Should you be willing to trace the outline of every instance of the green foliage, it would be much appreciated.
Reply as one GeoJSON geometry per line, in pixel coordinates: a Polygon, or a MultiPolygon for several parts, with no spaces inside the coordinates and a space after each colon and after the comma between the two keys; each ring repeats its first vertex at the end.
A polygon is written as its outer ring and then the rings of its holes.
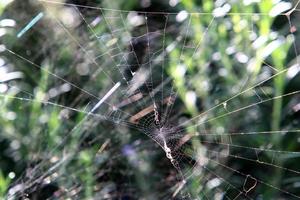
{"type": "Polygon", "coordinates": [[[0,19],[14,19],[17,25],[12,27],[2,27],[5,33],[0,39],[8,50],[0,51],[7,78],[10,72],[20,75],[16,78],[0,82],[0,141],[1,145],[0,196],[8,197],[8,190],[25,183],[25,189],[18,194],[23,198],[41,199],[50,197],[54,199],[124,199],[168,199],[186,194],[201,199],[244,198],[235,192],[240,191],[252,198],[276,199],[292,197],[275,188],[300,196],[296,185],[300,181],[298,174],[284,169],[297,170],[299,159],[298,137],[299,127],[299,70],[292,76],[288,73],[297,60],[298,36],[291,33],[291,24],[298,20],[300,16],[279,15],[275,17],[268,14],[276,6],[275,1],[268,0],[247,4],[243,1],[227,1],[221,5],[212,0],[195,1],[183,0],[174,7],[159,1],[128,1],[106,1],[82,2],[87,7],[75,7],[28,1],[15,1],[9,4],[0,3],[0,19]],[[140,86],[141,90],[135,94],[143,93],[142,98],[118,110],[117,106],[132,97],[129,93],[131,81],[126,79],[128,68],[137,65],[146,70],[133,72],[147,77],[140,86]],[[154,105],[166,110],[168,126],[160,127],[155,123],[155,113],[141,117],[139,113],[154,105]],[[16,35],[37,12],[44,12],[46,16],[21,38],[17,39],[16,35]],[[110,97],[95,113],[90,113],[92,109],[117,81],[123,82],[121,89],[110,97]],[[164,145],[174,145],[172,152],[179,164],[171,161],[164,145]],[[166,131],[164,136],[159,135],[164,127],[175,137],[164,144],[160,138],[172,136],[166,131]],[[258,182],[263,179],[267,184],[258,184],[247,194],[245,187],[252,187],[251,177],[258,182]],[[186,11],[190,14],[180,23],[174,12],[186,11]],[[133,53],[145,64],[135,63],[133,53]],[[139,16],[127,11],[143,10],[139,16]],[[142,21],[140,25],[134,25],[130,20],[142,21]],[[140,117],[139,122],[132,121],[133,115],[140,117]],[[9,178],[10,171],[16,173],[16,178],[9,178]],[[223,11],[216,12],[216,8],[223,6],[223,11]],[[227,5],[231,8],[222,14],[227,5]],[[273,176],[266,174],[267,169],[273,176]],[[63,21],[66,16],[71,19],[63,21]],[[134,48],[131,44],[139,44],[134,48]],[[187,177],[187,182],[181,182],[187,177]],[[271,134],[257,134],[263,132],[271,134]]]}

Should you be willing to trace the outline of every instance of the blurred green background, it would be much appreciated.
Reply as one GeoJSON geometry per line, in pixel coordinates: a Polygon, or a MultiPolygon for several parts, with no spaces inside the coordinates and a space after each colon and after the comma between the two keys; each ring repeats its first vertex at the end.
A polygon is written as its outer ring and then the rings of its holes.
{"type": "Polygon", "coordinates": [[[227,199],[298,199],[300,195],[300,157],[299,151],[300,109],[299,36],[298,32],[299,22],[298,1],[262,0],[219,0],[215,1],[207,0],[139,0],[98,1],[76,0],[61,1],[15,0],[0,0],[0,197],[7,199],[227,199]],[[113,85],[112,81],[122,83],[121,89],[114,94],[95,113],[88,113],[113,85]],[[131,117],[153,104],[157,103],[161,124],[156,123],[156,112],[151,112],[135,121],[131,117]],[[172,165],[163,149],[163,140],[156,136],[163,127],[167,146],[171,147],[172,156],[177,161],[172,165]],[[41,19],[22,35],[17,35],[37,14],[42,14],[41,19]],[[142,94],[142,98],[133,103],[127,102],[133,94],[142,94]]]}

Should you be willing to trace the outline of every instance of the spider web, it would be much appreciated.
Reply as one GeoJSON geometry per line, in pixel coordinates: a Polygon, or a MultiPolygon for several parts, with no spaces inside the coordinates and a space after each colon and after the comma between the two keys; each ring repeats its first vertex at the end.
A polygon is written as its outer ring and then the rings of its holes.
{"type": "MultiPolygon", "coordinates": [[[[42,27],[32,27],[32,29],[38,31],[46,47],[40,47],[41,54],[46,54],[48,63],[39,64],[33,61],[38,55],[15,52],[6,45],[5,52],[14,57],[15,61],[34,73],[39,69],[51,87],[41,88],[34,94],[23,89],[18,89],[19,93],[1,94],[2,99],[21,102],[21,108],[26,112],[27,106],[32,106],[32,109],[42,109],[46,113],[55,108],[65,126],[57,141],[48,141],[53,143],[54,148],[47,143],[47,134],[37,136],[37,141],[33,141],[39,151],[32,153],[33,166],[29,166],[24,175],[13,183],[9,191],[8,199],[32,198],[32,193],[43,184],[55,182],[64,187],[53,194],[53,198],[80,198],[83,189],[79,174],[86,170],[92,174],[91,180],[95,181],[98,174],[94,165],[101,166],[101,159],[110,160],[100,157],[110,152],[113,160],[128,154],[130,162],[136,163],[132,152],[154,147],[153,142],[161,148],[154,149],[152,153],[163,150],[167,159],[173,166],[177,175],[174,186],[167,189],[160,199],[257,199],[265,187],[275,196],[286,199],[300,199],[297,181],[293,181],[300,173],[297,166],[289,165],[290,160],[299,159],[300,152],[284,143],[285,138],[291,137],[297,139],[300,131],[296,121],[296,125],[290,123],[285,128],[274,124],[267,128],[260,123],[264,118],[272,118],[272,113],[264,113],[268,106],[299,96],[299,89],[286,92],[274,89],[274,83],[285,79],[285,76],[299,65],[296,39],[294,33],[296,28],[291,17],[298,14],[297,6],[299,2],[283,13],[277,13],[273,10],[269,13],[246,11],[226,11],[226,4],[213,12],[141,12],[40,0],[45,21],[53,26],[57,41],[51,41],[42,27]],[[114,130],[115,136],[112,136],[117,141],[117,137],[132,130],[142,133],[152,139],[142,144],[137,141],[132,147],[123,149],[123,153],[113,148],[114,141],[107,139],[106,133],[98,130],[105,130],[109,126],[114,130]],[[274,32],[260,32],[259,25],[275,12],[273,18],[279,17],[288,24],[288,29],[277,35],[274,32]],[[286,47],[296,59],[291,67],[272,65],[272,52],[270,49],[286,47]],[[78,156],[85,156],[86,149],[92,149],[88,153],[93,155],[92,165],[84,169],[72,165],[78,156]],[[58,66],[51,67],[52,63],[60,63],[62,55],[69,54],[72,59],[66,63],[71,67],[65,72],[58,66]],[[75,71],[82,77],[92,74],[82,86],[76,83],[82,80],[76,76],[71,80],[65,78],[67,74],[75,71]],[[218,32],[222,37],[229,38],[228,44],[220,43],[214,34],[218,32]],[[69,102],[67,97],[61,98],[64,92],[70,92],[78,96],[69,102]],[[278,185],[275,176],[286,177],[290,182],[278,185]],[[73,16],[71,23],[65,16],[57,14],[59,9],[65,14],[71,13],[73,16]],[[229,62],[232,59],[236,67],[244,73],[236,72],[234,76],[228,75],[236,70],[229,62]],[[70,52],[59,52],[57,42],[68,49],[70,52]],[[266,170],[273,173],[275,178],[265,179],[266,170]],[[237,163],[245,163],[248,169],[238,168],[237,163]],[[242,43],[242,49],[234,49],[233,44],[242,43]],[[216,82],[209,82],[206,77],[209,73],[216,82]],[[245,34],[250,40],[242,41],[240,35],[245,34]],[[214,66],[217,62],[225,67],[218,69],[214,66]],[[223,77],[223,82],[217,82],[217,77],[223,77]],[[68,122],[76,119],[76,125],[68,122]],[[201,67],[195,67],[195,60],[201,67]],[[251,131],[247,125],[253,124],[251,131]],[[249,58],[256,56],[257,60],[249,58]]],[[[104,192],[115,189],[101,187],[91,189],[97,191],[95,196],[101,199],[117,198],[104,192]]],[[[131,186],[122,185],[124,191],[130,193],[131,186]]],[[[26,42],[19,38],[19,45],[23,45],[26,50],[26,42]]],[[[284,109],[297,105],[299,108],[299,100],[284,109]]]]}

